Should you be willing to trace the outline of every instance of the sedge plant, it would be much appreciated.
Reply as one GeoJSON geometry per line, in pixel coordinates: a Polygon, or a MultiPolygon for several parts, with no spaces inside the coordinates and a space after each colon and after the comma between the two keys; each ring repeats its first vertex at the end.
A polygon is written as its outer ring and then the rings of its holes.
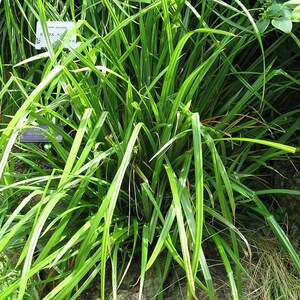
{"type": "Polygon", "coordinates": [[[297,151],[288,143],[295,142],[295,129],[298,125],[297,108],[292,112],[283,112],[276,106],[285,93],[299,91],[299,74],[287,71],[296,54],[283,62],[278,61],[276,52],[289,38],[284,34],[272,44],[268,44],[256,26],[257,7],[246,1],[234,1],[230,5],[222,1],[122,1],[34,1],[2,0],[1,13],[5,20],[0,26],[6,42],[2,44],[1,65],[1,111],[3,115],[0,143],[1,208],[0,251],[6,253],[13,250],[17,257],[14,275],[0,295],[0,299],[33,299],[33,292],[43,299],[77,299],[95,280],[99,281],[101,299],[116,298],[120,286],[134,258],[140,261],[139,300],[143,294],[143,287],[149,268],[155,268],[161,284],[156,293],[156,299],[164,299],[164,286],[174,262],[185,271],[188,287],[186,299],[197,298],[197,290],[201,289],[212,299],[217,299],[216,286],[211,272],[212,266],[207,258],[207,245],[216,249],[228,281],[233,299],[242,299],[242,276],[249,276],[243,265],[243,250],[251,251],[249,243],[237,226],[236,219],[247,211],[266,221],[299,272],[300,266],[299,256],[282,229],[270,213],[260,197],[267,190],[258,175],[260,168],[276,158],[297,151]],[[40,51],[34,49],[35,21],[40,21],[47,37],[47,20],[74,21],[75,26],[71,34],[77,33],[78,42],[75,48],[64,49],[68,38],[53,46],[47,38],[47,47],[40,51]],[[50,141],[46,144],[23,143],[18,139],[23,132],[39,125],[47,125],[50,130],[45,132],[50,141]],[[56,140],[54,131],[62,136],[62,143],[56,140]],[[107,288],[107,276],[111,276],[111,286],[107,288]],[[283,123],[289,114],[289,124],[283,123]],[[164,265],[160,264],[160,257],[164,257],[164,265]]]}

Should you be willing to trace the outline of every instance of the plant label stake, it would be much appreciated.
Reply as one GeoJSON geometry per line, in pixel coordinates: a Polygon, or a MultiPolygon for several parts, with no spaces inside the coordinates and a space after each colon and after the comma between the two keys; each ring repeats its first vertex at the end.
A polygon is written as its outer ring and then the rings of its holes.
{"type": "MultiPolygon", "coordinates": [[[[66,21],[47,21],[46,23],[47,25],[49,36],[50,41],[52,45],[59,41],[62,36],[66,36],[75,26],[74,22],[66,21]]],[[[36,25],[36,39],[35,48],[39,50],[42,48],[47,48],[47,46],[45,36],[40,22],[38,21],[36,25]]],[[[73,47],[75,47],[76,43],[76,34],[75,34],[67,41],[67,45],[64,49],[68,49],[68,46],[73,47]]]]}
{"type": "MultiPolygon", "coordinates": [[[[51,142],[45,131],[50,132],[48,126],[44,125],[38,125],[38,127],[36,128],[27,129],[20,138],[20,142],[26,143],[27,142],[46,143],[47,143],[51,142]]],[[[62,140],[62,136],[60,135],[55,131],[53,131],[56,139],[59,142],[63,141],[62,140]]]]}

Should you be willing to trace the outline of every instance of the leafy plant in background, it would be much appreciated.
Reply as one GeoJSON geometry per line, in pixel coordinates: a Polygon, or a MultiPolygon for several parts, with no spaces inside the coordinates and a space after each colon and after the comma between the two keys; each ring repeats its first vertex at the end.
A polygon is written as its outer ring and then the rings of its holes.
{"type": "Polygon", "coordinates": [[[283,32],[288,34],[292,32],[293,23],[297,23],[300,22],[300,1],[296,0],[286,1],[266,0],[268,1],[261,1],[264,6],[263,12],[261,14],[260,18],[256,24],[260,32],[262,33],[269,27],[270,23],[276,28],[283,32]]]}
{"type": "Polygon", "coordinates": [[[187,298],[196,297],[198,287],[206,292],[212,300],[218,297],[211,272],[213,266],[207,258],[207,249],[215,247],[227,275],[233,300],[242,296],[242,274],[248,275],[242,263],[241,250],[251,251],[249,243],[238,228],[251,211],[257,218],[265,220],[289,255],[296,269],[300,269],[299,256],[283,231],[259,197],[270,192],[260,175],[261,167],[280,156],[295,152],[295,148],[284,145],[294,141],[299,122],[297,115],[299,108],[287,112],[274,105],[286,94],[299,91],[299,74],[287,72],[294,58],[278,64],[276,52],[285,42],[284,36],[266,49],[245,2],[236,1],[231,5],[221,1],[195,3],[187,1],[86,1],[82,4],[75,1],[5,1],[1,11],[7,22],[0,27],[11,48],[10,53],[1,51],[2,81],[2,110],[9,120],[4,126],[0,140],[1,208],[0,250],[17,252],[16,274],[0,297],[6,300],[17,291],[19,299],[32,298],[31,291],[39,291],[42,299],[77,299],[93,281],[99,280],[101,297],[115,297],[133,259],[140,259],[140,299],[148,269],[155,268],[161,285],[157,292],[157,299],[163,299],[164,284],[171,270],[171,262],[176,262],[185,272],[189,288],[187,298]],[[74,20],[79,41],[77,48],[65,52],[63,44],[51,45],[41,53],[33,49],[35,21],[39,20],[45,29],[48,20],[74,20]],[[57,132],[64,138],[61,144],[49,133],[50,145],[21,144],[17,137],[35,122],[57,132]],[[111,275],[110,295],[106,296],[107,274],[111,275]],[[18,8],[18,18],[13,17],[18,8]]]}

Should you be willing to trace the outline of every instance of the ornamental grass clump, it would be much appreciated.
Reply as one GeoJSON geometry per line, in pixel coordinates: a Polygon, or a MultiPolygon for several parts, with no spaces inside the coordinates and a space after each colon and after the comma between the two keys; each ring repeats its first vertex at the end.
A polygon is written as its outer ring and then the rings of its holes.
{"type": "Polygon", "coordinates": [[[0,25],[7,44],[2,43],[1,66],[1,107],[3,115],[0,143],[1,207],[0,251],[4,252],[14,249],[17,254],[14,277],[0,295],[0,299],[8,299],[17,292],[19,299],[32,299],[33,290],[45,299],[77,299],[95,280],[99,281],[101,299],[116,298],[121,284],[133,260],[140,260],[139,296],[141,300],[148,269],[155,268],[160,284],[156,299],[163,299],[164,286],[174,261],[185,271],[188,287],[186,299],[197,298],[197,288],[205,291],[211,299],[217,299],[211,263],[207,258],[207,244],[215,248],[227,277],[233,299],[240,299],[242,294],[242,276],[249,276],[243,265],[243,251],[252,254],[249,243],[235,223],[238,217],[249,217],[249,212],[265,220],[289,255],[296,269],[300,269],[299,257],[289,240],[259,196],[268,192],[265,183],[259,176],[260,168],[276,158],[297,151],[289,145],[299,121],[296,117],[297,111],[282,112],[275,106],[286,93],[299,90],[299,74],[287,71],[295,56],[279,64],[276,52],[287,41],[284,35],[268,46],[255,25],[255,13],[258,8],[236,1],[231,5],[221,1],[144,1],[64,1],[3,1],[1,12],[7,22],[0,25]],[[74,20],[78,41],[77,46],[65,51],[63,42],[52,47],[48,40],[46,49],[34,50],[35,22],[39,20],[45,29],[47,20],[74,20]],[[27,129],[38,125],[48,125],[49,144],[21,143],[18,138],[27,129]],[[56,140],[54,132],[62,136],[62,143],[56,140]],[[107,293],[108,275],[112,284],[107,293]],[[159,257],[164,257],[164,265],[159,264],[159,257]]]}

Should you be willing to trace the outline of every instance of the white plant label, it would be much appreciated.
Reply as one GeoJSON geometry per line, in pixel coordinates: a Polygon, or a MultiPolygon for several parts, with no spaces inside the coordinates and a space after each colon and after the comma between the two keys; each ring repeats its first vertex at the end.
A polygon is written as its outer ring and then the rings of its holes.
{"type": "MultiPolygon", "coordinates": [[[[62,36],[66,37],[71,30],[75,27],[75,23],[74,22],[66,21],[46,21],[49,34],[49,38],[52,45],[53,45],[60,40],[62,36]]],[[[36,41],[35,48],[37,49],[46,48],[47,46],[45,36],[42,29],[41,24],[38,20],[36,27],[36,41]]],[[[76,34],[74,34],[67,42],[65,48],[71,47],[75,47],[76,43],[76,34]]]]}

